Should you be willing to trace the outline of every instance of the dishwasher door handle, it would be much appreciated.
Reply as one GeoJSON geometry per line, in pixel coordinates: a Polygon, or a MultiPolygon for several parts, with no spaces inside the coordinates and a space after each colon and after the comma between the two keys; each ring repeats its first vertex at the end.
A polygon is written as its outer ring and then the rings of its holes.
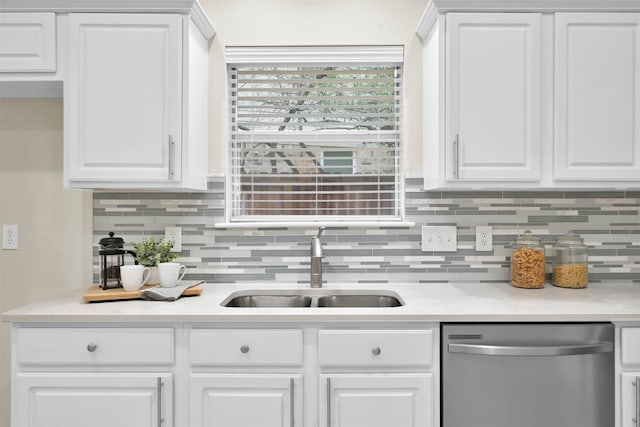
{"type": "Polygon", "coordinates": [[[553,356],[576,355],[582,355],[613,352],[613,343],[609,342],[599,342],[597,343],[571,345],[549,346],[545,345],[533,346],[513,346],[454,343],[448,345],[448,349],[449,353],[458,353],[476,355],[503,356],[553,356]]]}

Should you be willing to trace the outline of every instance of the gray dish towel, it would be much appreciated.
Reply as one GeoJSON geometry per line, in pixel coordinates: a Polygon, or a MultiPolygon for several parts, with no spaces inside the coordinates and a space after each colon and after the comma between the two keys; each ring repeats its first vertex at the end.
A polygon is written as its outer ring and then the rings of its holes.
{"type": "Polygon", "coordinates": [[[156,301],[174,301],[181,297],[182,294],[188,289],[196,285],[204,283],[204,281],[182,281],[174,287],[165,287],[157,286],[143,290],[140,294],[142,299],[156,301]]]}

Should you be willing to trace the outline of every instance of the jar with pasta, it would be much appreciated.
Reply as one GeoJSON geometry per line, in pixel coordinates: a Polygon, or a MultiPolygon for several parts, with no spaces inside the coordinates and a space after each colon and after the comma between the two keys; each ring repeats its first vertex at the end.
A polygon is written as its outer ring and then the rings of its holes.
{"type": "Polygon", "coordinates": [[[580,237],[572,232],[570,232],[559,238],[553,248],[553,272],[552,270],[553,283],[555,286],[567,288],[583,288],[587,286],[588,282],[588,265],[587,248],[580,237]]]}
{"type": "Polygon", "coordinates": [[[543,288],[545,285],[545,254],[544,247],[541,243],[540,239],[532,235],[531,231],[525,231],[521,236],[517,237],[512,247],[511,260],[511,284],[516,287],[533,289],[536,288],[543,288]]]}

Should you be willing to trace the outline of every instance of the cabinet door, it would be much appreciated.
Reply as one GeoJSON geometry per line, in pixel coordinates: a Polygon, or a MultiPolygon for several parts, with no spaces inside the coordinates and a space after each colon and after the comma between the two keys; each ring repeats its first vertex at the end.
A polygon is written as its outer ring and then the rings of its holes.
{"type": "Polygon", "coordinates": [[[172,378],[170,374],[121,374],[19,373],[16,378],[13,425],[23,427],[155,427],[159,426],[168,427],[173,425],[172,404],[172,378]]]}
{"type": "Polygon", "coordinates": [[[621,374],[620,389],[621,414],[620,419],[620,427],[637,427],[636,419],[640,419],[640,408],[638,398],[640,395],[640,372],[636,373],[625,373],[621,374]]]}
{"type": "Polygon", "coordinates": [[[69,77],[65,82],[65,172],[69,181],[172,181],[180,177],[182,46],[182,23],[180,15],[157,14],[70,14],[70,56],[69,77]]]}
{"type": "Polygon", "coordinates": [[[640,180],[640,13],[557,13],[555,19],[555,109],[554,178],[560,180],[640,180]]]}
{"type": "Polygon", "coordinates": [[[433,379],[431,374],[404,374],[382,375],[367,374],[357,375],[343,374],[345,375],[321,375],[321,385],[320,426],[333,427],[434,427],[433,379]]]}
{"type": "Polygon", "coordinates": [[[0,13],[0,72],[52,72],[56,70],[56,36],[55,13],[0,13]]]}
{"type": "Polygon", "coordinates": [[[290,375],[276,374],[272,375],[208,374],[192,374],[190,381],[190,427],[289,427],[302,426],[302,383],[300,375],[290,375]]]}
{"type": "Polygon", "coordinates": [[[447,179],[466,181],[536,181],[540,179],[541,145],[541,15],[533,13],[486,14],[480,13],[449,13],[446,18],[447,32],[446,52],[447,74],[447,149],[447,179]]]}

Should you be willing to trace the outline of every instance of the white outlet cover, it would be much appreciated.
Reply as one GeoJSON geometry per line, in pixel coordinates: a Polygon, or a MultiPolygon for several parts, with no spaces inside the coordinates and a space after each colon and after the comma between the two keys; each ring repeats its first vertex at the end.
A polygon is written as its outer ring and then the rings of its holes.
{"type": "Polygon", "coordinates": [[[2,229],[2,248],[9,250],[15,250],[19,249],[19,243],[18,224],[3,224],[2,229]]]}
{"type": "Polygon", "coordinates": [[[171,252],[181,252],[182,240],[182,227],[176,227],[167,226],[165,229],[165,239],[174,241],[174,245],[171,252]]]}
{"type": "Polygon", "coordinates": [[[457,252],[457,226],[422,226],[422,252],[457,252]]]}
{"type": "Polygon", "coordinates": [[[493,251],[493,232],[491,226],[476,226],[476,251],[481,252],[489,252],[493,251]]]}

